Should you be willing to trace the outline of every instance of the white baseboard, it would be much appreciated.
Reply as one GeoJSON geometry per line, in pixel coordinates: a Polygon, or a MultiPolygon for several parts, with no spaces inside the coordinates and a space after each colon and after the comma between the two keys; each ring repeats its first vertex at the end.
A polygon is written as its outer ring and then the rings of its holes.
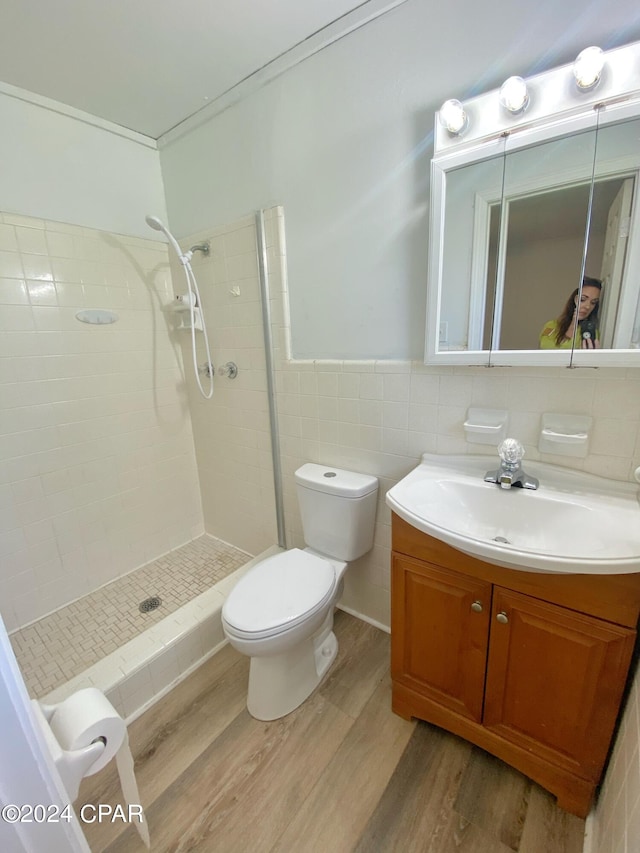
{"type": "Polygon", "coordinates": [[[390,627],[385,625],[358,611],[338,603],[337,608],[381,630],[390,635],[390,627]]]}
{"type": "Polygon", "coordinates": [[[597,853],[594,846],[595,824],[595,812],[592,810],[588,815],[585,822],[585,833],[582,853],[597,853]]]}

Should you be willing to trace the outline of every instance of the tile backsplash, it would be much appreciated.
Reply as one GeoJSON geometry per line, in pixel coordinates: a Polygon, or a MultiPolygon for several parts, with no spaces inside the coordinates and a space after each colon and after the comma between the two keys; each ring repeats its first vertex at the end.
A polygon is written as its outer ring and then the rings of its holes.
{"type": "Polygon", "coordinates": [[[0,521],[0,606],[8,630],[25,624],[188,541],[203,531],[190,417],[183,390],[181,354],[164,309],[173,298],[166,248],[156,242],[4,213],[0,217],[0,521]],[[88,307],[114,310],[120,319],[112,325],[89,325],[76,319],[77,312],[88,307]]]}

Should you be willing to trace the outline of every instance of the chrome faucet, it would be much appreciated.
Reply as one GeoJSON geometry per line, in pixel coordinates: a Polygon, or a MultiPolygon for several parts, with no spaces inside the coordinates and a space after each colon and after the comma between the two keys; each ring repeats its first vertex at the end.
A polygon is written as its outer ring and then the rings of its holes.
{"type": "Polygon", "coordinates": [[[539,485],[538,479],[525,473],[521,466],[521,462],[524,455],[524,448],[517,439],[507,438],[497,447],[501,462],[500,468],[488,471],[484,478],[485,481],[498,484],[504,489],[515,487],[530,489],[537,489],[539,485]]]}

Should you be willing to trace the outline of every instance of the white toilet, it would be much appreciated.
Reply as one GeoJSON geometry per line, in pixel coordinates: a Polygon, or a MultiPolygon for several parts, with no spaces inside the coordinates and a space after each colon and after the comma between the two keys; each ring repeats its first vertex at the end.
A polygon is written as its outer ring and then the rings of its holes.
{"type": "Polygon", "coordinates": [[[224,631],[232,646],[251,658],[247,704],[250,714],[259,720],[273,720],[288,714],[305,701],[319,683],[336,657],[338,644],[332,629],[334,606],[342,591],[342,579],[348,563],[368,552],[373,544],[378,482],[375,477],[309,463],[296,470],[295,477],[306,548],[288,550],[263,560],[248,571],[231,591],[222,609],[222,622],[224,631]]]}

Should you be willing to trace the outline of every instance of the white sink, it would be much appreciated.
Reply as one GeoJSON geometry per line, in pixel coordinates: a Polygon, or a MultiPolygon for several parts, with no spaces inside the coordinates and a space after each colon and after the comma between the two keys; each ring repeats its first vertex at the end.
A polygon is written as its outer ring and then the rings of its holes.
{"type": "Polygon", "coordinates": [[[526,473],[540,479],[538,490],[516,488],[504,489],[483,479],[486,471],[498,469],[498,456],[443,456],[424,454],[420,465],[388,491],[386,501],[392,510],[411,525],[474,557],[519,570],[564,573],[613,574],[640,572],[640,507],[638,486],[556,467],[543,463],[522,463],[526,473]]]}

